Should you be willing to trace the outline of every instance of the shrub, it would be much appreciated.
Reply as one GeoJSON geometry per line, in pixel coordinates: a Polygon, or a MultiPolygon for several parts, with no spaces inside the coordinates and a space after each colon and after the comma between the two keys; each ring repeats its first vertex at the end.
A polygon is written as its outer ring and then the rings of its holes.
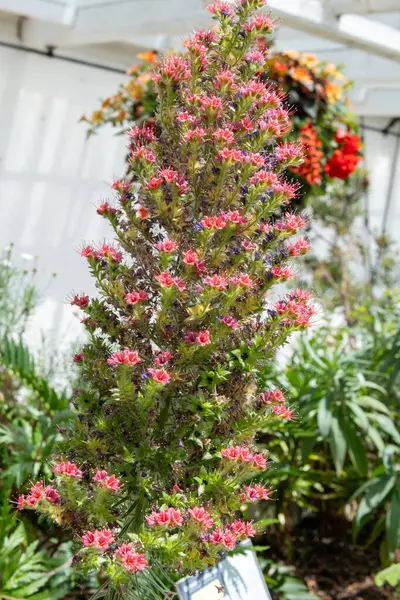
{"type": "Polygon", "coordinates": [[[279,141],[291,125],[281,92],[259,79],[259,62],[265,60],[265,48],[256,41],[271,32],[274,21],[267,15],[252,15],[264,0],[243,0],[237,6],[219,1],[208,8],[219,23],[219,33],[200,31],[186,41],[187,55],[168,55],[152,76],[158,93],[157,122],[130,130],[130,162],[138,186],[127,180],[114,181],[119,206],[103,203],[96,211],[113,227],[116,244],[86,245],[81,250],[99,290],[99,298],[73,293],[70,304],[81,308],[90,340],[73,359],[80,365],[80,386],[73,396],[77,419],[54,468],[55,486],[39,481],[19,501],[19,508],[36,508],[72,530],[81,547],[74,561],[86,569],[103,570],[111,580],[109,594],[156,598],[155,589],[169,591],[170,579],[216,563],[244,539],[257,533],[253,523],[240,518],[240,509],[248,499],[268,498],[268,489],[250,484],[253,477],[267,468],[267,455],[255,450],[255,431],[273,421],[290,419],[294,416],[283,398],[268,400],[257,392],[257,372],[293,332],[308,328],[315,309],[306,290],[295,290],[274,306],[266,298],[272,287],[293,277],[289,262],[308,248],[303,239],[289,242],[306,222],[285,207],[296,194],[296,186],[287,182],[282,173],[301,162],[301,146],[279,141]],[[283,206],[281,218],[271,218],[283,206]]]}

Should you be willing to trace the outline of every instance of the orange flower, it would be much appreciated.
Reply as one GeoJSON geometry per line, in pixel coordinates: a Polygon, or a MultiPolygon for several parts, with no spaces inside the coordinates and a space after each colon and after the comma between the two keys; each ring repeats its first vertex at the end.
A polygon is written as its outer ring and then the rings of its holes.
{"type": "Polygon", "coordinates": [[[317,185],[321,183],[322,179],[322,160],[324,155],[322,151],[322,144],[314,127],[311,121],[309,121],[300,129],[301,133],[300,140],[304,148],[304,163],[298,167],[292,167],[292,172],[303,178],[311,185],[317,185]]]}
{"type": "Polygon", "coordinates": [[[148,51],[143,53],[140,53],[136,56],[140,59],[149,64],[157,62],[157,54],[158,53],[153,50],[148,51]]]}
{"type": "Polygon", "coordinates": [[[102,110],[97,110],[92,113],[91,120],[93,124],[97,124],[103,121],[104,115],[102,110]]]}
{"type": "Polygon", "coordinates": [[[297,81],[302,84],[307,86],[311,86],[313,83],[313,79],[311,75],[309,70],[307,68],[299,66],[298,66],[291,68],[290,75],[293,80],[297,81]]]}
{"type": "Polygon", "coordinates": [[[328,104],[334,104],[340,100],[342,96],[343,92],[343,90],[341,86],[337,84],[328,81],[325,85],[325,93],[327,100],[328,104]]]}

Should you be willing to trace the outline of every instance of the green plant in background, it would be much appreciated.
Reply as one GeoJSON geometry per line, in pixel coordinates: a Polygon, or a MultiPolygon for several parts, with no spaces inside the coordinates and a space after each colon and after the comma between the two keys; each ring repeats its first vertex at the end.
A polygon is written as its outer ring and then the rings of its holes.
{"type": "Polygon", "coordinates": [[[26,345],[23,336],[36,307],[39,296],[35,283],[36,267],[30,270],[14,266],[11,246],[5,252],[0,263],[0,598],[7,600],[55,600],[67,598],[74,590],[74,598],[86,598],[87,582],[83,582],[82,595],[76,587],[77,582],[70,568],[72,556],[70,544],[65,542],[61,532],[44,520],[25,514],[15,518],[15,511],[9,499],[16,499],[18,489],[32,477],[49,476],[50,472],[48,462],[56,444],[62,439],[62,430],[71,417],[68,391],[59,391],[53,387],[48,370],[39,365],[26,345]]]}
{"type": "Polygon", "coordinates": [[[279,518],[289,560],[292,554],[291,532],[310,513],[321,514],[321,520],[331,520],[337,517],[347,520],[349,529],[353,520],[354,539],[363,546],[380,543],[382,564],[387,565],[394,560],[400,534],[400,481],[399,458],[400,446],[398,397],[400,366],[399,338],[400,306],[397,298],[389,293],[385,298],[364,308],[356,315],[354,328],[345,324],[335,327],[321,327],[311,335],[298,340],[293,349],[293,354],[283,368],[272,371],[267,368],[260,375],[263,389],[285,388],[295,403],[299,418],[299,423],[274,424],[274,429],[260,435],[260,442],[268,447],[276,468],[262,475],[261,479],[275,489],[276,502],[268,504],[268,512],[279,518]]]}

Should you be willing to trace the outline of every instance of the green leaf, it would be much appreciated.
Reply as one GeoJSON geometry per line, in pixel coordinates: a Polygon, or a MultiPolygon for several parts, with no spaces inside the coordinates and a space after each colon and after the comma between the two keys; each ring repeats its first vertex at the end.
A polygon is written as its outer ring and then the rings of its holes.
{"type": "Polygon", "coordinates": [[[363,443],[358,435],[356,431],[352,426],[347,426],[347,438],[349,454],[352,462],[359,474],[365,477],[368,473],[368,461],[366,449],[363,443]]]}
{"type": "Polygon", "coordinates": [[[369,422],[366,414],[362,408],[358,406],[355,402],[348,402],[347,405],[348,406],[355,416],[355,421],[361,429],[366,430],[367,430],[369,426],[369,422]]]}
{"type": "Polygon", "coordinates": [[[386,583],[394,587],[398,586],[400,583],[400,563],[396,563],[398,564],[393,564],[389,567],[379,572],[375,577],[374,581],[378,586],[382,586],[386,583]]]}
{"type": "Polygon", "coordinates": [[[397,488],[392,496],[392,499],[387,513],[386,520],[386,533],[387,547],[389,556],[393,555],[398,545],[399,538],[400,534],[400,495],[399,484],[397,488]]]}
{"type": "Polygon", "coordinates": [[[330,410],[330,399],[325,395],[321,400],[318,407],[318,413],[317,417],[318,423],[318,427],[321,434],[324,438],[328,437],[330,431],[332,420],[332,413],[330,410]]]}
{"type": "Polygon", "coordinates": [[[361,396],[356,398],[355,402],[361,406],[366,408],[370,408],[384,413],[390,416],[390,411],[388,407],[382,402],[370,396],[361,396]]]}
{"type": "Polygon", "coordinates": [[[337,474],[339,476],[343,468],[347,450],[347,443],[343,420],[341,414],[332,416],[330,441],[331,451],[337,474]]]}
{"type": "Polygon", "coordinates": [[[368,520],[377,508],[386,498],[393,488],[396,483],[396,477],[385,476],[376,480],[369,486],[367,491],[361,500],[358,509],[354,524],[356,529],[359,530],[368,520]]]}

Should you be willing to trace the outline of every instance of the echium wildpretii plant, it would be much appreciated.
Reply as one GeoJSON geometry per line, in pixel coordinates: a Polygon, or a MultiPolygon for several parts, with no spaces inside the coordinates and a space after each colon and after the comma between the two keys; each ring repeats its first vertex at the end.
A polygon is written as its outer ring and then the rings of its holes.
{"type": "Polygon", "coordinates": [[[269,498],[269,490],[251,482],[251,477],[267,467],[267,457],[255,450],[254,435],[272,418],[293,418],[281,391],[257,389],[257,370],[292,333],[308,327],[315,310],[306,290],[292,291],[272,306],[266,296],[274,285],[292,277],[290,258],[307,252],[308,242],[300,237],[291,242],[305,222],[286,207],[298,190],[283,179],[283,170],[301,163],[301,145],[278,142],[291,126],[283,94],[258,78],[265,56],[256,43],[259,37],[271,33],[273,22],[267,14],[253,15],[265,0],[243,0],[238,4],[218,2],[208,8],[219,24],[218,33],[199,31],[186,44],[186,55],[168,55],[154,74],[159,96],[159,108],[155,124],[129,130],[132,166],[138,183],[119,180],[112,184],[118,196],[118,209],[104,202],[96,211],[113,226],[117,245],[85,246],[81,251],[97,284],[100,298],[74,295],[70,303],[82,309],[90,340],[74,360],[80,363],[82,387],[75,392],[76,422],[55,468],[56,485],[35,484],[27,497],[20,496],[20,508],[33,507],[71,528],[81,544],[77,560],[87,568],[104,569],[114,586],[123,586],[133,574],[156,565],[185,574],[215,563],[257,529],[239,517],[244,502],[269,498]],[[282,205],[282,214],[277,220],[272,217],[282,205]]]}

